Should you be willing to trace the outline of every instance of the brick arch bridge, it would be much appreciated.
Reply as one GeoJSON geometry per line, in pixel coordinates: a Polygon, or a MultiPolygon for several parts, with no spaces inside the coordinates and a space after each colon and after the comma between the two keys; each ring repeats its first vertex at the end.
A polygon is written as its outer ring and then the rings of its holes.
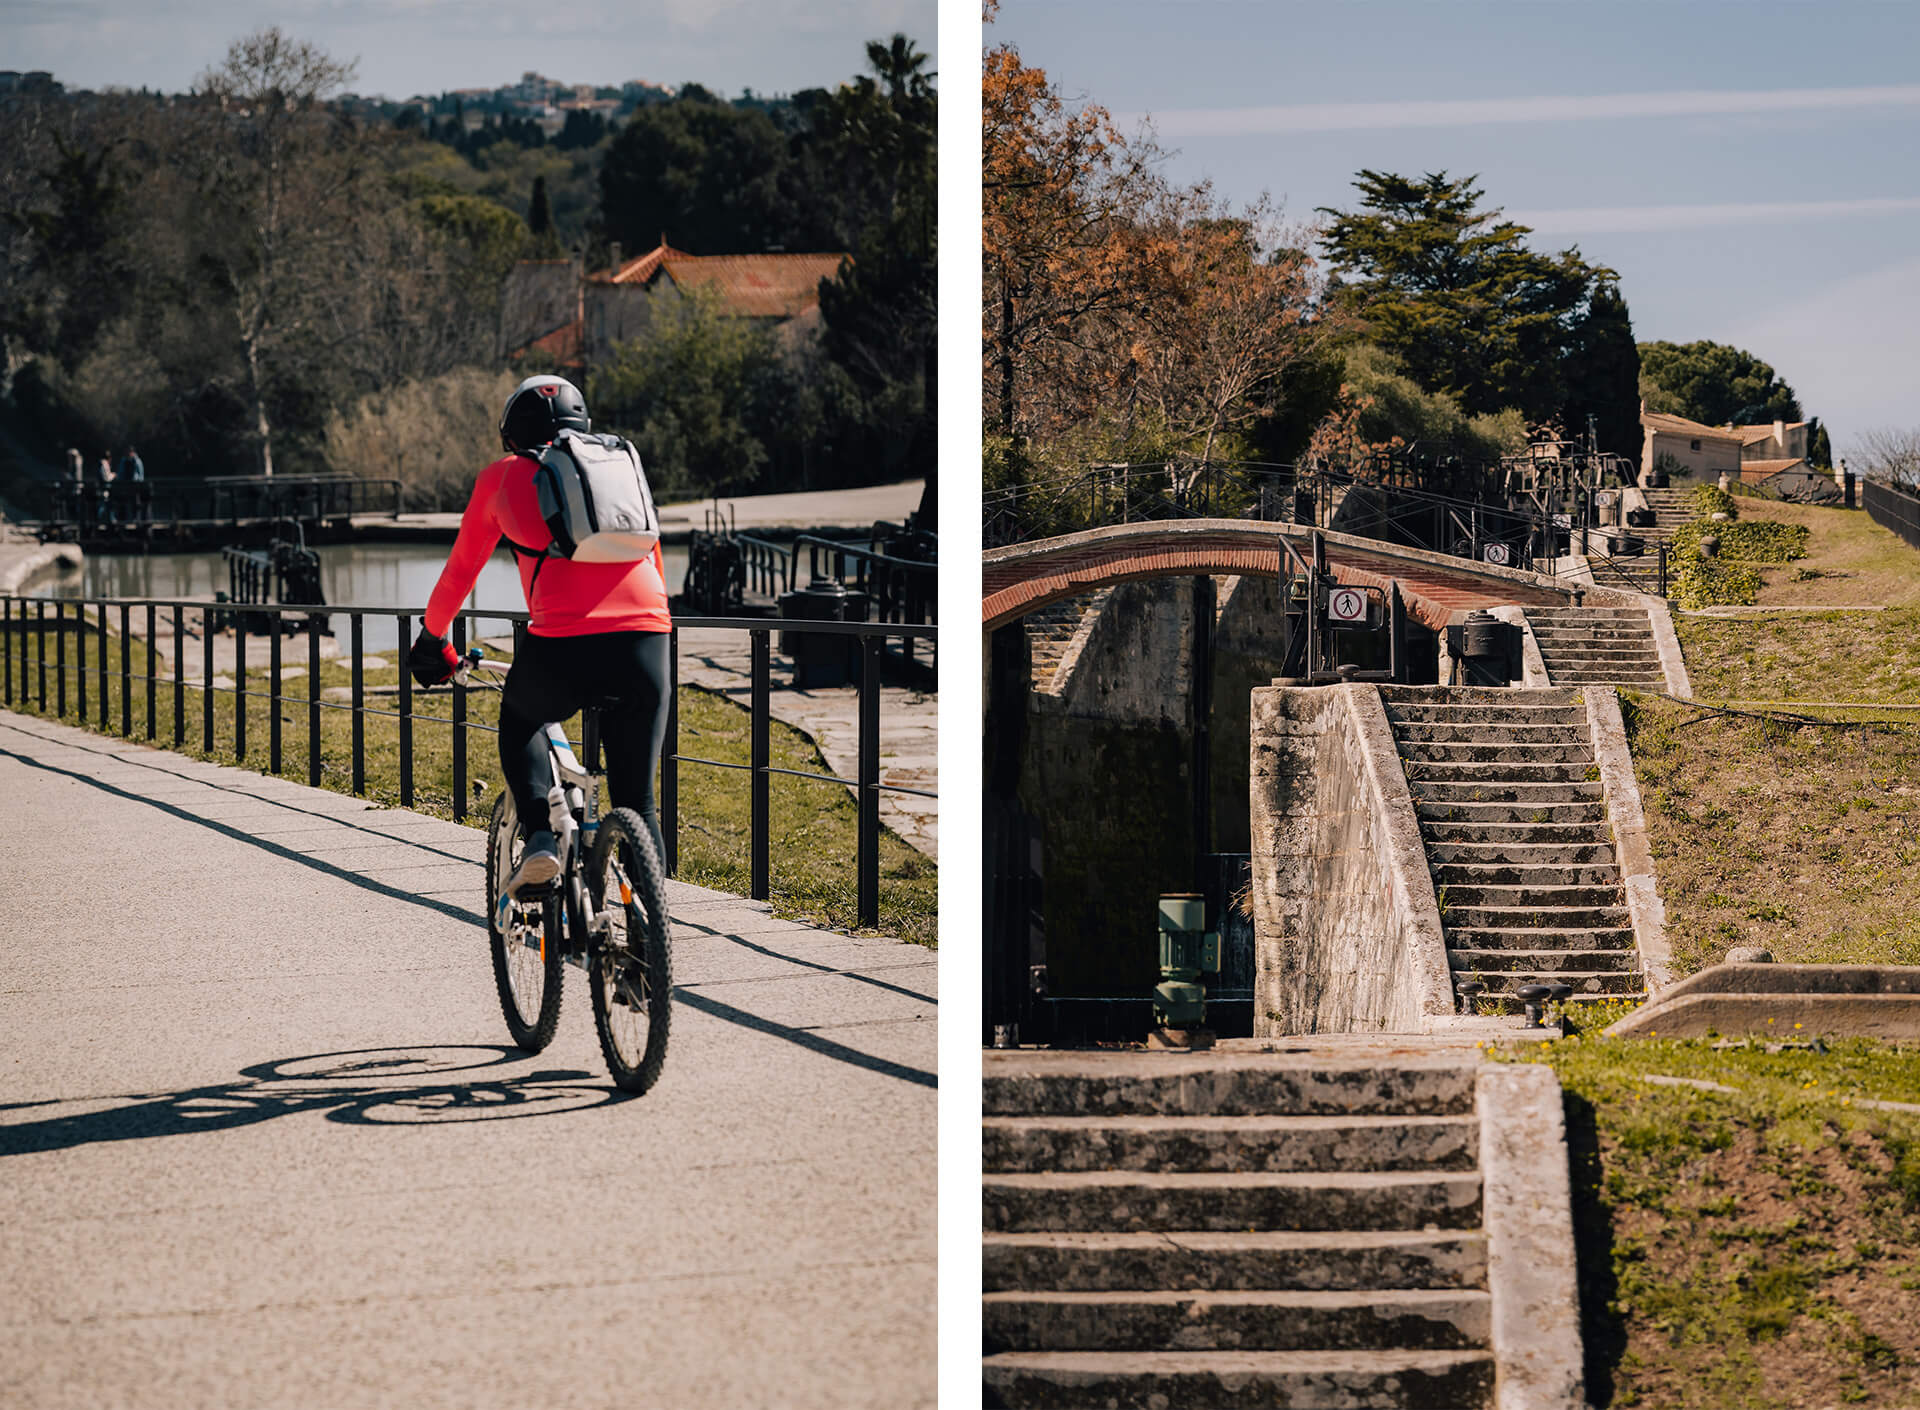
{"type": "MultiPolygon", "coordinates": [[[[1280,539],[1290,541],[1302,558],[1311,559],[1312,526],[1222,519],[1194,519],[1115,525],[984,552],[983,557],[983,625],[990,632],[1060,599],[1118,583],[1165,576],[1234,575],[1281,576],[1284,567],[1280,539]]],[[[1384,588],[1397,579],[1410,616],[1437,632],[1458,613],[1503,605],[1565,606],[1584,585],[1559,585],[1544,576],[1321,529],[1329,569],[1338,583],[1384,588]]]]}

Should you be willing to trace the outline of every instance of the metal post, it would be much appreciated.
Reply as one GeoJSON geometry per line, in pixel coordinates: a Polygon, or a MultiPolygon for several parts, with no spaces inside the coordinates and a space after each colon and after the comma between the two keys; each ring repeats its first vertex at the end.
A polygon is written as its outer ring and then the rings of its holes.
{"type": "Polygon", "coordinates": [[[1396,579],[1391,579],[1388,596],[1389,626],[1389,661],[1391,678],[1396,685],[1408,683],[1405,678],[1408,668],[1406,656],[1406,615],[1404,601],[1396,579]]]}
{"type": "MultiPolygon", "coordinates": [[[[400,799],[402,807],[411,807],[413,803],[412,736],[411,673],[402,656],[399,674],[399,747],[400,799]]],[[[397,642],[401,644],[401,651],[411,641],[410,614],[397,614],[397,642]]]]}
{"type": "Polygon", "coordinates": [[[157,657],[156,608],[151,602],[145,607],[146,648],[146,739],[151,742],[156,736],[156,661],[157,657]]]}
{"type": "Polygon", "coordinates": [[[1481,557],[1481,507],[1477,496],[1470,512],[1470,558],[1477,563],[1481,557]]]}
{"type": "Polygon", "coordinates": [[[0,601],[0,651],[4,651],[4,703],[10,708],[14,702],[14,655],[11,645],[15,636],[13,606],[15,601],[9,597],[0,601]]]}
{"type": "MultiPolygon", "coordinates": [[[[75,633],[77,705],[77,718],[83,726],[88,718],[86,641],[88,635],[85,616],[86,605],[84,601],[79,604],[80,630],[75,633]]],[[[104,717],[104,701],[102,701],[102,712],[104,717]]],[[[104,605],[101,610],[104,615],[104,605]]]]}
{"type": "Polygon", "coordinates": [[[309,787],[320,787],[322,773],[321,728],[321,706],[319,618],[310,614],[308,621],[308,765],[309,787]]]}
{"type": "Polygon", "coordinates": [[[269,689],[269,771],[275,776],[280,775],[282,760],[282,723],[280,714],[282,679],[282,648],[281,613],[273,614],[273,629],[270,636],[269,689]]]}
{"type": "Polygon", "coordinates": [[[351,613],[350,642],[352,659],[350,664],[351,682],[351,722],[352,740],[351,787],[354,794],[359,795],[365,792],[364,747],[364,719],[363,618],[361,613],[351,613]]]}
{"type": "Polygon", "coordinates": [[[184,675],[184,653],[186,640],[184,630],[184,607],[177,601],[172,608],[173,642],[173,742],[176,748],[183,746],[185,737],[184,718],[185,688],[184,675]]]}
{"type": "Polygon", "coordinates": [[[211,754],[214,748],[214,716],[213,693],[214,661],[214,614],[211,606],[202,609],[203,669],[202,691],[203,743],[203,752],[211,754]]]}
{"type": "MultiPolygon", "coordinates": [[[[452,731],[453,787],[452,809],[456,820],[463,820],[467,811],[466,688],[457,682],[452,687],[452,731]]],[[[465,617],[456,614],[451,625],[451,640],[457,652],[464,654],[467,635],[465,617]]]]}
{"type": "MultiPolygon", "coordinates": [[[[105,604],[101,602],[97,619],[98,641],[97,685],[98,689],[98,722],[100,730],[105,731],[109,724],[109,642],[105,604]]],[[[83,622],[82,633],[86,629],[83,622]]]]}
{"type": "Polygon", "coordinates": [[[770,776],[767,771],[770,764],[770,632],[764,628],[753,628],[751,632],[751,728],[750,753],[751,775],[750,897],[756,900],[767,900],[770,894],[770,776]]]}
{"type": "Polygon", "coordinates": [[[1191,750],[1193,873],[1197,878],[1203,859],[1211,850],[1211,802],[1210,789],[1211,751],[1210,728],[1216,599],[1213,577],[1204,574],[1195,577],[1193,650],[1191,656],[1191,686],[1193,729],[1191,750]]]}
{"type": "Polygon", "coordinates": [[[1668,544],[1664,539],[1658,542],[1658,573],[1659,595],[1663,597],[1667,596],[1668,588],[1668,544]]]}
{"type": "Polygon", "coordinates": [[[659,815],[664,855],[663,863],[668,876],[677,875],[678,797],[678,758],[680,746],[678,699],[679,643],[677,630],[669,630],[669,669],[667,687],[667,716],[666,733],[660,768],[660,792],[659,815]]]}
{"type": "Polygon", "coordinates": [[[858,820],[856,865],[858,923],[872,929],[879,925],[879,863],[880,701],[881,637],[867,637],[862,640],[858,738],[858,820]]]}
{"type": "Polygon", "coordinates": [[[246,616],[237,613],[234,619],[235,659],[234,759],[236,763],[244,761],[246,748],[247,712],[246,683],[246,616]]]}
{"type": "Polygon", "coordinates": [[[131,738],[133,732],[131,694],[132,681],[131,656],[131,605],[123,602],[120,607],[121,655],[121,711],[122,723],[121,732],[123,737],[131,738]]]}
{"type": "Polygon", "coordinates": [[[36,656],[37,676],[37,709],[42,714],[46,713],[47,697],[46,681],[47,673],[45,625],[45,602],[41,601],[35,604],[36,619],[35,634],[37,646],[36,656]]]}
{"type": "MultiPolygon", "coordinates": [[[[65,609],[64,602],[56,602],[56,716],[63,720],[66,712],[66,673],[67,669],[66,654],[65,609]]],[[[79,723],[86,724],[83,717],[79,723]]],[[[84,632],[84,618],[81,626],[84,632]]]]}

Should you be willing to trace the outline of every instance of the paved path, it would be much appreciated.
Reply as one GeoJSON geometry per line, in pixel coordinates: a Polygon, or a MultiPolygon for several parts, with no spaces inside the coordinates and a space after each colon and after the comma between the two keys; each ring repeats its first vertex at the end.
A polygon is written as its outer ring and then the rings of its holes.
{"type": "Polygon", "coordinates": [[[505,1045],[479,921],[480,832],[0,711],[0,906],[6,963],[0,993],[0,1405],[26,1407],[918,1406],[934,1403],[934,954],[888,941],[855,940],[773,918],[763,906],[688,886],[673,890],[678,996],[667,1074],[647,1097],[622,1101],[606,1079],[576,971],[555,1045],[533,1058],[505,1045]]]}

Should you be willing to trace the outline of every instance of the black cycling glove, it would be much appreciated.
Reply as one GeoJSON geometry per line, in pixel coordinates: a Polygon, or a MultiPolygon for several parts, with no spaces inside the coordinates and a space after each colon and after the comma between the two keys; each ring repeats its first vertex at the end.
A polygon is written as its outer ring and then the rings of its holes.
{"type": "Polygon", "coordinates": [[[431,633],[423,627],[413,643],[408,656],[408,668],[414,679],[423,688],[428,689],[448,682],[460,667],[461,661],[458,652],[447,640],[431,633]]]}

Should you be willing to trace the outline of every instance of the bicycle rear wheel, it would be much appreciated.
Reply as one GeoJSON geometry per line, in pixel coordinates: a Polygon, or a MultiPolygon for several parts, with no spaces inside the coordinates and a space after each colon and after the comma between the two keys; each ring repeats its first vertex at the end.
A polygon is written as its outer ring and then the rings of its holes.
{"type": "Polygon", "coordinates": [[[602,819],[587,866],[587,881],[594,913],[605,920],[606,930],[597,936],[589,971],[595,1023],[602,1051],[616,1085],[627,1092],[646,1092],[657,1080],[665,1059],[671,1015],[671,946],[664,897],[664,870],[651,834],[638,814],[622,807],[602,819]]]}
{"type": "Polygon", "coordinates": [[[548,887],[545,897],[525,902],[511,901],[502,915],[499,889],[518,862],[524,846],[511,793],[503,790],[496,802],[488,829],[486,880],[487,920],[494,976],[502,1012],[514,1044],[529,1052],[539,1052],[552,1041],[558,1022],[563,994],[561,944],[561,908],[557,888],[548,887]]]}

